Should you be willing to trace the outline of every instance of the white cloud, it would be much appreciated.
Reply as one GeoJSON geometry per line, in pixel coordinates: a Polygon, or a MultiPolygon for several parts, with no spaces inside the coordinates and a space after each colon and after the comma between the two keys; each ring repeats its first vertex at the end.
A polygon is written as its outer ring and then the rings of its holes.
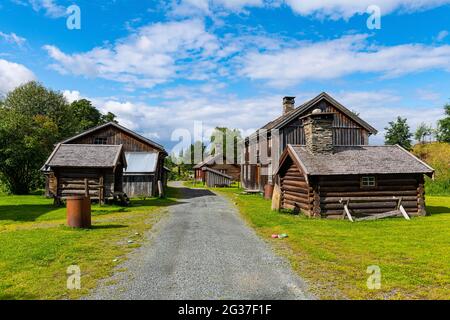
{"type": "Polygon", "coordinates": [[[66,54],[57,47],[48,45],[44,47],[56,62],[53,67],[61,73],[68,73],[90,77],[98,77],[140,87],[152,87],[157,84],[164,83],[180,76],[185,78],[206,79],[216,66],[212,58],[219,48],[218,42],[215,36],[207,32],[202,20],[186,20],[177,22],[157,23],[140,28],[137,32],[124,39],[118,40],[111,46],[97,47],[85,53],[66,54]]]}
{"type": "Polygon", "coordinates": [[[439,93],[429,89],[419,89],[416,91],[419,98],[419,99],[427,101],[436,102],[440,100],[441,99],[441,95],[439,93]]]}
{"type": "Polygon", "coordinates": [[[70,90],[67,90],[63,91],[63,94],[66,99],[69,103],[71,103],[75,101],[79,100],[83,98],[80,93],[80,92],[75,90],[71,91],[70,90]]]}
{"type": "Polygon", "coordinates": [[[256,80],[264,80],[274,86],[289,86],[304,81],[335,79],[357,73],[374,73],[386,77],[395,77],[411,73],[435,69],[450,71],[450,45],[434,46],[429,46],[421,44],[407,44],[388,47],[369,45],[367,41],[367,35],[352,35],[333,40],[318,42],[306,42],[295,48],[288,48],[271,52],[252,52],[246,55],[241,61],[242,65],[241,74],[256,80]]]}
{"type": "Polygon", "coordinates": [[[178,0],[172,2],[170,6],[171,12],[172,15],[185,16],[190,16],[198,14],[207,15],[211,15],[217,12],[237,12],[235,13],[243,12],[245,8],[250,7],[259,7],[265,5],[266,1],[262,0],[178,0]]]}
{"type": "MultiPolygon", "coordinates": [[[[183,95],[177,97],[163,96],[157,105],[125,99],[97,98],[89,98],[103,113],[112,112],[117,115],[119,122],[123,125],[165,145],[170,149],[175,143],[170,141],[172,133],[177,129],[184,129],[189,131],[193,137],[194,123],[202,123],[205,143],[208,139],[211,131],[215,126],[221,126],[240,129],[243,136],[247,136],[263,125],[281,115],[282,109],[282,95],[263,95],[253,98],[240,98],[218,94],[214,95],[204,96],[199,92],[191,91],[190,97],[186,90],[183,95]]],[[[434,126],[437,120],[443,117],[443,108],[439,106],[410,106],[402,104],[402,98],[392,91],[342,91],[329,93],[348,108],[359,113],[360,117],[379,130],[379,134],[370,138],[371,144],[383,144],[384,138],[384,128],[398,116],[406,117],[413,132],[420,123],[424,122],[434,126]]],[[[314,97],[318,92],[303,92],[297,95],[297,106],[314,97]]]]}
{"type": "Polygon", "coordinates": [[[43,10],[48,17],[53,18],[58,18],[66,16],[66,10],[67,8],[61,5],[59,5],[53,0],[29,0],[29,2],[34,10],[38,12],[39,11],[43,10]]]}
{"type": "Polygon", "coordinates": [[[446,30],[443,30],[439,32],[436,38],[437,41],[443,41],[449,34],[450,33],[446,30]]]}
{"type": "Polygon", "coordinates": [[[450,0],[376,0],[360,0],[356,1],[352,0],[316,0],[312,1],[298,0],[285,0],[285,3],[291,7],[293,11],[301,15],[311,15],[323,18],[324,17],[328,17],[332,19],[337,19],[342,18],[347,19],[356,14],[362,14],[366,12],[367,8],[371,5],[376,5],[380,7],[382,14],[388,14],[395,11],[412,12],[425,10],[441,6],[450,3],[450,0]]]}
{"type": "Polygon", "coordinates": [[[0,38],[5,39],[3,40],[9,43],[15,44],[19,46],[21,46],[25,44],[26,40],[25,38],[19,36],[14,33],[12,33],[8,34],[0,31],[0,38]]]}
{"type": "Polygon", "coordinates": [[[36,79],[32,71],[20,64],[14,63],[0,58],[0,95],[5,94],[12,90],[18,86],[32,80],[36,79]]]}
{"type": "Polygon", "coordinates": [[[380,132],[375,136],[370,137],[370,144],[384,144],[385,129],[390,121],[394,121],[399,116],[406,118],[412,132],[423,122],[435,126],[437,121],[443,117],[443,108],[435,104],[430,106],[429,104],[423,105],[417,105],[407,106],[402,103],[402,98],[393,92],[385,91],[378,92],[370,91],[346,91],[331,94],[340,102],[351,110],[358,112],[360,117],[376,128],[380,132]]]}
{"type": "Polygon", "coordinates": [[[407,13],[431,9],[437,7],[450,3],[450,0],[345,0],[176,0],[171,2],[171,8],[172,14],[182,16],[189,16],[201,14],[206,15],[223,14],[229,12],[239,13],[244,12],[246,8],[255,7],[265,7],[269,8],[278,7],[283,4],[291,8],[293,12],[305,16],[311,16],[319,18],[342,19],[347,19],[357,14],[365,14],[369,6],[376,5],[380,7],[382,14],[389,14],[398,11],[403,13],[407,13]]]}

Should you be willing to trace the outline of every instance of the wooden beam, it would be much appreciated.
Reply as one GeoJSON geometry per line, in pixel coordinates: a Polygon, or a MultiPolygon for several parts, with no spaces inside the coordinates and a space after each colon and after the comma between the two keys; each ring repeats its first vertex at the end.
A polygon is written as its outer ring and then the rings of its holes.
{"type": "Polygon", "coordinates": [[[406,211],[405,210],[401,204],[399,207],[399,209],[400,211],[403,216],[406,220],[410,220],[410,218],[406,211]]]}

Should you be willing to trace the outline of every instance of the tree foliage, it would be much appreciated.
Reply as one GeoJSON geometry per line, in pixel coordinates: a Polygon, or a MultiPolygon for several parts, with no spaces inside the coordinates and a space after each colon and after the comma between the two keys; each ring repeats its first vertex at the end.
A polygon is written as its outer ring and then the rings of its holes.
{"type": "Polygon", "coordinates": [[[393,145],[397,144],[410,151],[412,144],[411,138],[413,134],[410,132],[410,128],[408,124],[406,118],[397,117],[396,121],[389,122],[389,126],[385,128],[386,132],[385,137],[385,145],[393,145]]]}
{"type": "Polygon", "coordinates": [[[226,163],[239,163],[240,152],[239,151],[239,146],[242,141],[242,137],[240,131],[237,129],[231,129],[224,127],[216,127],[211,136],[211,154],[214,155],[219,154],[226,155],[226,163]]]}
{"type": "Polygon", "coordinates": [[[441,142],[445,142],[450,143],[450,104],[445,104],[444,109],[446,117],[438,121],[437,136],[438,141],[441,142]]]}
{"type": "Polygon", "coordinates": [[[429,137],[433,134],[433,130],[432,127],[424,123],[421,123],[417,128],[415,132],[414,137],[418,142],[423,143],[425,142],[427,137],[429,137]]]}

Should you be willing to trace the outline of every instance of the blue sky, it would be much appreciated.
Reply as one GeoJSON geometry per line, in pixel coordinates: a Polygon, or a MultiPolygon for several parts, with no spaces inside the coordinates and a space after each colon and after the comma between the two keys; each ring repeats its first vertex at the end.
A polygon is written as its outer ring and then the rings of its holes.
{"type": "Polygon", "coordinates": [[[370,141],[379,145],[383,140],[383,128],[398,115],[407,117],[413,130],[421,121],[433,125],[442,115],[442,107],[450,97],[450,0],[315,0],[194,0],[172,1],[117,0],[113,1],[17,0],[1,0],[0,5],[0,95],[25,82],[34,79],[53,89],[63,92],[69,100],[88,98],[101,110],[115,113],[122,124],[170,147],[174,145],[179,136],[193,131],[194,123],[202,122],[205,132],[218,125],[241,129],[245,135],[281,114],[282,96],[294,95],[298,105],[325,90],[378,129],[380,133],[370,141]],[[68,30],[66,8],[74,4],[81,9],[81,30],[68,30]],[[366,11],[371,4],[381,9],[381,29],[368,29],[367,22],[369,15],[366,11]]]}

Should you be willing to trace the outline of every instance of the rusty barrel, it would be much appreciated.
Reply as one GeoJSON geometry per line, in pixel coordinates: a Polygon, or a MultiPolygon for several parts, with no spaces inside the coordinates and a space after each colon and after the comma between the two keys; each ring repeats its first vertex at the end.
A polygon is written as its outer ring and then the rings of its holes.
{"type": "Polygon", "coordinates": [[[83,195],[78,196],[71,196],[67,197],[67,222],[68,226],[76,228],[91,228],[91,207],[90,198],[83,195]]]}
{"type": "Polygon", "coordinates": [[[264,187],[264,198],[267,199],[272,199],[272,197],[274,189],[274,185],[272,184],[266,184],[264,187]]]}

